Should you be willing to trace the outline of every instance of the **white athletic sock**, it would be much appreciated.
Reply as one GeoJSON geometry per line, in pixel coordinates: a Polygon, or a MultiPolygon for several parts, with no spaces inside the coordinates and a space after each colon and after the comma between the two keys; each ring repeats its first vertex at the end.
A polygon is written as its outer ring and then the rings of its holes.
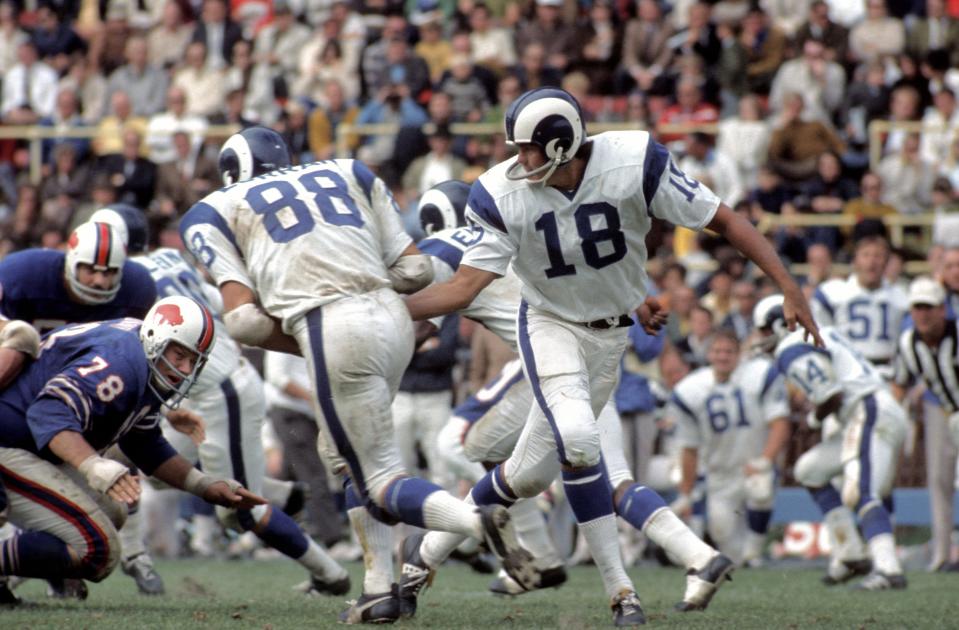
{"type": "Polygon", "coordinates": [[[393,580],[392,527],[372,517],[365,507],[357,507],[348,510],[348,516],[363,552],[363,556],[365,572],[364,577],[363,593],[370,594],[384,593],[390,591],[393,580]]]}
{"type": "Polygon", "coordinates": [[[742,558],[744,562],[762,559],[766,540],[766,535],[751,531],[747,531],[745,537],[743,548],[742,558]]]}
{"type": "Polygon", "coordinates": [[[536,566],[542,569],[553,567],[562,563],[550,537],[545,519],[537,504],[535,499],[519,499],[509,510],[516,535],[521,546],[525,548],[534,556],[536,566]]]}
{"type": "Polygon", "coordinates": [[[120,529],[118,533],[121,547],[121,554],[123,559],[128,559],[145,552],[142,509],[139,509],[133,513],[129,514],[124,524],[120,529]]]}
{"type": "Polygon", "coordinates": [[[470,497],[462,500],[457,498],[445,491],[440,490],[432,493],[424,500],[422,510],[424,523],[427,529],[455,533],[480,539],[484,536],[480,517],[470,497]]]}
{"type": "Polygon", "coordinates": [[[894,536],[890,533],[884,533],[875,536],[868,541],[868,547],[875,569],[886,574],[902,574],[902,569],[896,555],[895,541],[894,536]]]}
{"type": "Polygon", "coordinates": [[[578,525],[588,544],[594,561],[599,569],[608,597],[613,598],[624,590],[635,591],[634,586],[625,571],[620,553],[616,520],[616,515],[609,514],[578,525]]]}
{"type": "Polygon", "coordinates": [[[330,557],[325,549],[307,536],[308,543],[308,547],[304,554],[297,559],[297,562],[306,568],[312,574],[324,579],[331,580],[341,579],[346,576],[348,572],[334,560],[330,557]]]}
{"type": "Polygon", "coordinates": [[[865,558],[866,554],[863,542],[858,530],[852,511],[844,505],[829,511],[824,517],[823,521],[829,534],[832,547],[832,555],[841,560],[857,560],[865,558]]]}
{"type": "Polygon", "coordinates": [[[710,559],[716,555],[717,551],[697,537],[690,528],[667,507],[663,507],[656,511],[647,520],[642,532],[653,542],[660,546],[669,554],[673,556],[687,568],[699,570],[708,563],[710,559]]]}
{"type": "Polygon", "coordinates": [[[426,564],[432,568],[436,568],[445,561],[455,548],[467,537],[460,534],[438,531],[430,531],[425,536],[420,548],[420,553],[426,564]]]}
{"type": "Polygon", "coordinates": [[[192,517],[193,527],[193,532],[190,542],[190,549],[202,556],[209,556],[215,554],[215,544],[214,540],[218,530],[218,523],[216,517],[208,515],[202,515],[196,514],[192,517]]]}
{"type": "Polygon", "coordinates": [[[293,488],[293,482],[279,480],[268,477],[264,477],[262,481],[262,495],[270,504],[279,508],[283,509],[288,501],[293,488]]]}

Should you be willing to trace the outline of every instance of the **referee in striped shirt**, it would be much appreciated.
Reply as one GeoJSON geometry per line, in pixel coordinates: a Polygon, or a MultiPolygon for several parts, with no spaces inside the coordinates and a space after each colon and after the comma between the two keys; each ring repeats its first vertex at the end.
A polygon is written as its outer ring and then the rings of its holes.
{"type": "Polygon", "coordinates": [[[929,570],[959,570],[959,563],[950,564],[951,534],[954,526],[953,511],[957,449],[959,443],[959,330],[956,319],[947,316],[945,288],[929,276],[915,278],[909,289],[909,305],[914,327],[901,332],[895,366],[894,390],[900,401],[905,396],[906,388],[913,382],[922,381],[928,390],[923,399],[927,479],[932,515],[932,557],[929,570]]]}

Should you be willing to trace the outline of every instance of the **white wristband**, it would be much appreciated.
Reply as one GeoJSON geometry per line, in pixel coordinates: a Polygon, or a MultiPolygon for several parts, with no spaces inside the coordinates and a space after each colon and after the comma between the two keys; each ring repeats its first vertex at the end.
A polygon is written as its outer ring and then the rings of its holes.
{"type": "Polygon", "coordinates": [[[19,320],[12,320],[7,322],[0,331],[0,348],[10,348],[24,353],[35,359],[39,350],[40,338],[38,333],[29,323],[19,320]]]}
{"type": "Polygon", "coordinates": [[[202,472],[195,468],[191,468],[183,483],[183,489],[188,492],[202,498],[207,488],[218,480],[212,476],[202,472]]]}
{"type": "Polygon", "coordinates": [[[104,494],[124,475],[129,473],[129,468],[124,464],[96,455],[91,455],[78,466],[78,470],[84,476],[91,488],[104,494]]]}

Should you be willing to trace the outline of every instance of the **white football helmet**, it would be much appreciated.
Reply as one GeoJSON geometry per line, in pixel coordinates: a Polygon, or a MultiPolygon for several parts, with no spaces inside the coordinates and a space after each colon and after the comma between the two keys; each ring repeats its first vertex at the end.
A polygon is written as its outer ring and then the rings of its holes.
{"type": "Polygon", "coordinates": [[[159,300],[148,312],[140,329],[140,341],[149,363],[150,373],[149,387],[170,409],[175,409],[188,393],[207,360],[215,337],[214,319],[207,309],[192,299],[181,296],[171,296],[159,300]],[[169,343],[175,343],[196,354],[198,358],[194,370],[188,374],[177,369],[164,355],[169,343]],[[160,370],[161,364],[176,376],[176,380],[172,380],[160,370]]]}
{"type": "Polygon", "coordinates": [[[505,175],[509,180],[522,180],[546,171],[535,183],[544,184],[558,167],[568,162],[574,157],[586,137],[586,129],[581,107],[574,97],[562,89],[551,87],[544,87],[528,91],[516,99],[509,107],[505,115],[506,140],[510,145],[533,144],[542,149],[548,161],[538,168],[527,171],[517,162],[510,166],[505,175]]]}
{"type": "Polygon", "coordinates": [[[771,352],[782,338],[786,336],[789,332],[785,319],[783,307],[784,297],[780,294],[775,294],[766,297],[759,301],[754,308],[753,315],[753,322],[756,329],[763,336],[757,345],[758,349],[765,352],[771,352]]]}
{"type": "Polygon", "coordinates": [[[65,261],[65,278],[72,292],[82,301],[89,304],[105,304],[113,300],[120,288],[123,268],[126,258],[126,247],[122,236],[116,228],[104,222],[88,222],[77,227],[69,238],[65,261]],[[82,263],[90,265],[96,270],[103,271],[113,269],[117,270],[112,287],[105,289],[89,287],[80,282],[77,273],[77,266],[82,263]]]}

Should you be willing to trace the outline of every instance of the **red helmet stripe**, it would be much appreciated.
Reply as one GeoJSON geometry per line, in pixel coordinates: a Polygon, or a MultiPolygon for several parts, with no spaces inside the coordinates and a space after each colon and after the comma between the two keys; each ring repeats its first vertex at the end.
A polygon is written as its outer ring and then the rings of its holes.
{"type": "Polygon", "coordinates": [[[107,267],[109,262],[109,258],[112,242],[112,235],[109,224],[104,223],[97,223],[97,251],[95,259],[97,266],[107,267]]]}
{"type": "Polygon", "coordinates": [[[203,314],[203,326],[198,345],[198,349],[201,353],[205,353],[209,348],[212,342],[214,334],[214,323],[210,312],[205,308],[201,306],[201,310],[203,314]]]}

